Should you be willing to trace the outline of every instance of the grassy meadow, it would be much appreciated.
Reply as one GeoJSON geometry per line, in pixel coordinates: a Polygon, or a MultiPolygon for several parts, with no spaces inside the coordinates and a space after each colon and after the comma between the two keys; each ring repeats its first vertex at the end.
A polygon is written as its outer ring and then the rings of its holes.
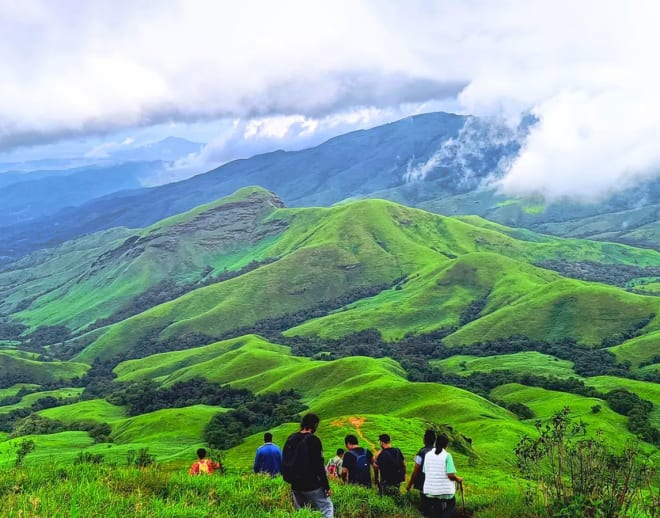
{"type": "MultiPolygon", "coordinates": [[[[517,470],[514,450],[523,435],[537,435],[536,420],[545,422],[564,407],[587,425],[587,437],[601,437],[615,452],[637,436],[630,429],[630,416],[613,411],[605,394],[622,388],[653,405],[647,416],[652,426],[660,427],[660,395],[655,377],[660,356],[660,298],[600,282],[573,279],[537,265],[545,260],[599,264],[610,271],[660,266],[660,252],[617,244],[558,238],[504,226],[476,217],[449,218],[381,200],[350,201],[330,208],[283,209],[271,192],[249,187],[229,197],[164,220],[144,229],[116,229],[94,234],[24,258],[0,273],[2,323],[21,324],[21,332],[0,337],[0,494],[3,516],[290,516],[292,509],[285,483],[250,474],[255,449],[262,443],[262,431],[248,434],[241,443],[219,453],[228,472],[212,477],[191,478],[186,473],[198,447],[205,445],[205,428],[218,413],[225,419],[236,409],[191,399],[169,407],[136,414],[116,399],[118,389],[132,390],[144,383],[163,391],[202,378],[213,384],[249,390],[255,397],[295,389],[303,405],[323,419],[318,432],[329,459],[350,432],[375,451],[379,434],[387,432],[405,455],[409,472],[425,429],[432,426],[449,430],[458,473],[465,478],[466,504],[473,517],[542,516],[542,510],[525,504],[524,489],[529,486],[517,470]],[[594,355],[612,353],[612,369],[584,374],[584,362],[534,350],[499,351],[490,347],[498,341],[562,343],[594,355]],[[471,375],[487,375],[503,370],[518,378],[484,390],[467,390],[471,375]],[[55,433],[15,433],[23,419],[63,425],[55,433]],[[561,380],[570,392],[518,383],[528,373],[542,380],[561,380]],[[155,464],[140,470],[126,459],[141,449],[154,457],[155,464]],[[332,356],[331,344],[358,340],[353,353],[332,356]],[[380,334],[382,347],[402,347],[386,355],[374,350],[368,332],[380,334]],[[35,446],[16,467],[17,454],[28,440],[35,446]],[[109,430],[100,439],[89,431],[90,423],[109,430]],[[512,409],[527,407],[535,417],[519,417],[512,409]],[[404,341],[411,337],[428,337],[422,345],[404,341]],[[87,463],[74,464],[81,454],[87,455],[87,463]]],[[[355,488],[336,485],[337,516],[376,517],[417,516],[414,493],[395,501],[355,488]]],[[[294,422],[280,422],[270,428],[279,444],[298,427],[294,422]]],[[[660,459],[658,447],[646,441],[641,448],[657,463],[660,459]]],[[[651,493],[660,485],[656,476],[651,493]]]]}

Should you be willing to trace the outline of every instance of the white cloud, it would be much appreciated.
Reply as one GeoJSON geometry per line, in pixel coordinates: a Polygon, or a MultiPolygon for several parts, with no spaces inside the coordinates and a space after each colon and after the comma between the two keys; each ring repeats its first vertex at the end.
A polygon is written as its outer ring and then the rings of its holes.
{"type": "Polygon", "coordinates": [[[290,116],[277,116],[246,119],[236,119],[229,124],[197,154],[191,155],[173,164],[161,176],[147,179],[148,186],[183,179],[192,175],[201,173],[234,159],[243,158],[276,150],[294,151],[318,145],[334,136],[359,129],[369,128],[399,119],[408,115],[425,112],[429,109],[446,109],[446,105],[440,102],[435,102],[428,105],[404,105],[400,107],[387,109],[365,108],[341,112],[322,117],[290,116]]]}
{"type": "Polygon", "coordinates": [[[0,135],[0,148],[83,133],[107,131],[174,120],[186,121],[222,117],[264,117],[274,115],[322,116],[352,107],[366,105],[379,106],[426,100],[456,93],[461,86],[454,81],[448,82],[420,73],[403,45],[397,45],[385,25],[363,5],[345,0],[330,3],[301,1],[224,3],[210,1],[154,3],[114,2],[55,2],[27,0],[24,7],[0,5],[0,135]]]}
{"type": "MultiPolygon", "coordinates": [[[[541,193],[550,198],[570,196],[594,200],[637,180],[658,175],[660,160],[656,137],[660,129],[660,73],[655,65],[660,39],[660,4],[650,1],[501,1],[431,2],[301,1],[223,3],[210,1],[130,2],[24,0],[0,4],[0,148],[138,126],[222,117],[240,119],[239,126],[215,139],[197,159],[211,163],[280,147],[290,149],[315,143],[344,129],[365,127],[361,114],[369,110],[384,114],[402,113],[401,104],[416,105],[457,93],[461,112],[500,117],[515,125],[523,113],[532,112],[538,119],[523,150],[499,186],[508,194],[541,193]]],[[[381,115],[369,117],[370,124],[389,120],[381,115]]]]}

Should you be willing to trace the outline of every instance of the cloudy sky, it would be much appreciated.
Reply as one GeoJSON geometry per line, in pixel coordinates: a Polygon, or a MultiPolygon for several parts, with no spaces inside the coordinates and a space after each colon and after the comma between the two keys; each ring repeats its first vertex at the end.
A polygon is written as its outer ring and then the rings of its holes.
{"type": "Polygon", "coordinates": [[[0,161],[70,153],[93,153],[98,146],[117,147],[173,134],[210,143],[199,158],[200,166],[277,148],[296,149],[352,129],[372,126],[415,113],[444,110],[499,118],[514,125],[524,113],[532,112],[539,119],[518,159],[514,161],[501,186],[509,193],[541,192],[550,197],[569,195],[593,198],[642,178],[657,175],[660,168],[660,96],[656,49],[660,47],[658,2],[558,1],[357,1],[267,1],[218,2],[211,0],[152,1],[0,0],[0,161]]]}

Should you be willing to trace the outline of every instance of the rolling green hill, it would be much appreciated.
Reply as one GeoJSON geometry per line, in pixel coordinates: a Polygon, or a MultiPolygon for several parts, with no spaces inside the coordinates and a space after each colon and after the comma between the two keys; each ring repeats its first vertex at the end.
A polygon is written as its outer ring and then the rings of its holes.
{"type": "Polygon", "coordinates": [[[475,372],[489,372],[495,370],[508,370],[520,374],[529,373],[531,364],[534,366],[534,374],[546,376],[569,377],[578,377],[573,370],[573,362],[558,359],[552,356],[533,351],[494,356],[478,357],[466,355],[455,355],[443,360],[430,360],[430,364],[444,372],[465,376],[475,372]]]}
{"type": "MultiPolygon", "coordinates": [[[[78,359],[90,363],[94,358],[122,354],[147,336],[172,340],[196,333],[212,337],[249,327],[265,319],[281,319],[297,313],[303,321],[305,312],[324,306],[342,310],[290,330],[290,334],[336,337],[373,326],[390,339],[461,323],[461,317],[475,301],[486,298],[478,319],[461,328],[447,343],[471,343],[480,339],[526,334],[533,338],[559,339],[571,335],[583,343],[596,344],[611,335],[625,332],[630,325],[657,312],[658,298],[630,294],[616,288],[567,279],[529,264],[545,259],[602,261],[624,264],[660,264],[660,253],[620,245],[554,238],[515,231],[477,219],[470,222],[447,218],[383,201],[371,200],[343,204],[329,209],[273,209],[264,216],[263,226],[275,226],[282,231],[263,240],[244,260],[271,261],[236,277],[192,290],[182,296],[103,329],[78,359]],[[584,314],[584,320],[571,316],[584,314]]],[[[200,214],[179,216],[154,226],[154,233],[200,218],[200,214]]],[[[657,321],[652,321],[647,330],[657,329],[657,321]]]]}
{"type": "Polygon", "coordinates": [[[659,347],[660,341],[660,332],[655,331],[629,340],[617,346],[611,347],[609,350],[613,353],[622,361],[626,360],[631,362],[633,366],[638,367],[640,363],[650,361],[657,357],[660,353],[659,347]]]}
{"type": "Polygon", "coordinates": [[[28,359],[17,357],[13,354],[6,354],[0,350],[0,378],[13,378],[19,380],[23,383],[32,383],[40,385],[51,383],[61,380],[68,380],[82,376],[90,367],[86,363],[55,361],[47,362],[28,359]]]}
{"type": "Polygon", "coordinates": [[[565,407],[570,407],[573,415],[579,417],[588,425],[590,430],[600,430],[607,436],[613,438],[627,435],[625,429],[626,418],[614,412],[605,406],[602,400],[595,398],[591,398],[535,387],[529,387],[513,383],[498,387],[491,392],[492,397],[511,403],[523,403],[532,409],[537,416],[547,416],[560,410],[565,407]],[[599,413],[594,413],[591,408],[596,405],[601,405],[602,409],[599,413]]]}
{"type": "MultiPolygon", "coordinates": [[[[515,333],[539,340],[558,340],[569,337],[576,338],[578,342],[590,345],[598,345],[605,339],[627,330],[632,324],[658,312],[658,299],[636,295],[611,287],[571,280],[559,280],[537,289],[515,302],[463,327],[445,341],[449,346],[507,337],[515,333]]],[[[658,327],[658,321],[656,316],[646,329],[655,331],[658,327]]]]}
{"type": "Polygon", "coordinates": [[[63,324],[75,329],[87,326],[100,318],[110,317],[113,313],[129,306],[135,297],[167,280],[179,284],[194,282],[223,272],[225,268],[236,269],[246,265],[258,252],[259,244],[280,231],[282,222],[263,223],[263,217],[282,203],[274,196],[260,188],[245,188],[231,197],[195,209],[187,213],[169,218],[143,230],[115,229],[81,238],[51,250],[42,251],[21,260],[11,270],[0,273],[0,292],[4,295],[0,311],[14,314],[14,318],[30,326],[63,324]]]}
{"type": "MultiPolygon", "coordinates": [[[[557,238],[502,226],[477,217],[445,217],[381,200],[350,201],[331,208],[285,209],[274,194],[251,187],[230,197],[160,221],[145,229],[105,231],[26,258],[0,273],[1,330],[8,335],[16,321],[29,327],[0,349],[0,397],[11,398],[23,387],[38,391],[0,408],[4,420],[45,396],[78,398],[73,403],[38,411],[40,416],[68,425],[85,421],[109,425],[113,442],[95,444],[85,431],[29,436],[37,445],[34,461],[52,456],[56,463],[71,463],[79,450],[103,455],[111,462],[124,462],[127,452],[144,447],[172,469],[185,470],[204,438],[204,429],[217,413],[230,411],[224,403],[203,404],[193,397],[140,415],[117,394],[147,385],[163,391],[197,379],[249,391],[258,397],[295,388],[305,406],[323,418],[319,434],[329,452],[342,444],[346,433],[358,433],[362,443],[375,448],[378,434],[388,431],[410,462],[429,423],[450,426],[456,438],[458,469],[483,485],[492,480],[507,486],[514,484],[513,449],[522,435],[535,433],[534,419],[521,419],[507,408],[524,404],[543,420],[566,405],[594,431],[602,429],[613,448],[631,436],[629,418],[611,411],[606,400],[500,380],[486,390],[467,384],[470,373],[504,370],[522,376],[577,378],[587,386],[565,384],[567,390],[590,394],[624,388],[655,405],[648,418],[658,427],[660,399],[655,382],[642,380],[660,354],[660,298],[630,292],[616,286],[573,279],[539,266],[545,261],[603,264],[634,268],[660,265],[660,253],[616,244],[557,238]],[[595,375],[580,370],[579,358],[554,351],[525,350],[532,342],[554,343],[601,359],[607,349],[617,357],[595,375]],[[523,349],[498,350],[495,346],[511,342],[523,349]],[[353,339],[364,352],[344,352],[353,339]],[[42,326],[67,325],[69,332],[42,326]],[[458,387],[469,387],[487,398],[458,387]],[[432,382],[449,380],[457,386],[432,382]]],[[[260,431],[224,454],[227,466],[246,471],[261,440],[260,431]]],[[[8,465],[19,441],[1,433],[0,465],[8,465]]],[[[296,428],[294,423],[273,426],[277,443],[296,428]]],[[[3,421],[7,434],[17,423],[3,421]]]]}

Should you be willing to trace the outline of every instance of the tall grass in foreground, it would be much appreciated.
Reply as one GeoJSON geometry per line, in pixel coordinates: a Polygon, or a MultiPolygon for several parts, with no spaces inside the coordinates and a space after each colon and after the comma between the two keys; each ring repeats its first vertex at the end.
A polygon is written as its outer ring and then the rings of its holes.
{"type": "MultiPolygon", "coordinates": [[[[265,476],[229,474],[192,477],[185,473],[168,473],[155,466],[142,469],[85,464],[63,468],[34,467],[29,470],[18,468],[0,472],[0,517],[42,517],[46,518],[71,517],[201,517],[205,516],[247,518],[291,516],[294,511],[289,492],[289,486],[279,478],[272,479],[265,476]]],[[[415,517],[419,516],[412,504],[411,496],[403,496],[397,501],[391,498],[378,496],[375,491],[346,486],[336,486],[333,498],[337,516],[373,518],[415,517]]],[[[320,516],[318,512],[304,510],[295,515],[300,518],[320,516]]]]}

